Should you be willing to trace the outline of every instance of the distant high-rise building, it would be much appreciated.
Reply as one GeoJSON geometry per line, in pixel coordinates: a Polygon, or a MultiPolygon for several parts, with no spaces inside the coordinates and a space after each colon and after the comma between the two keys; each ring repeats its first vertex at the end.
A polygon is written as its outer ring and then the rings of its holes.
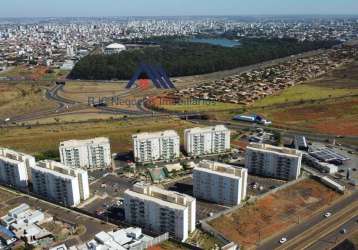
{"type": "Polygon", "coordinates": [[[193,169],[193,191],[194,197],[226,205],[239,205],[246,197],[247,184],[248,172],[246,168],[235,167],[230,165],[212,161],[204,160],[199,163],[199,165],[193,169]]]}
{"type": "Polygon", "coordinates": [[[133,141],[133,145],[134,157],[136,162],[146,162],[164,160],[171,160],[180,157],[180,138],[178,134],[173,130],[169,130],[165,131],[152,133],[144,133],[136,134],[132,136],[133,141]]]}
{"type": "Polygon", "coordinates": [[[0,148],[0,181],[3,183],[19,188],[25,188],[28,186],[29,176],[28,172],[31,166],[35,166],[35,159],[33,156],[18,152],[5,148],[0,148]]]}
{"type": "Polygon", "coordinates": [[[196,218],[196,199],[187,195],[165,190],[148,184],[138,183],[134,185],[132,190],[126,190],[124,195],[125,217],[127,222],[136,225],[142,226],[154,232],[163,233],[169,232],[169,234],[179,240],[184,241],[188,238],[188,234],[195,230],[196,218]]]}
{"type": "Polygon", "coordinates": [[[34,192],[46,198],[60,202],[68,206],[76,206],[80,204],[81,200],[85,200],[89,198],[90,194],[89,188],[88,175],[87,171],[82,169],[70,167],[54,161],[47,160],[38,162],[36,166],[31,166],[31,172],[33,188],[34,192]]]}
{"type": "Polygon", "coordinates": [[[223,125],[219,125],[211,127],[186,129],[184,132],[184,148],[189,156],[197,156],[211,154],[217,154],[226,152],[230,150],[230,130],[223,125]]]}
{"type": "Polygon", "coordinates": [[[108,138],[93,138],[95,139],[83,140],[73,140],[61,142],[59,147],[60,155],[61,162],[65,165],[74,167],[78,167],[90,169],[97,168],[106,168],[110,167],[112,162],[111,157],[110,143],[108,138]]]}
{"type": "Polygon", "coordinates": [[[246,169],[247,167],[250,173],[265,176],[286,180],[294,180],[298,178],[300,174],[302,155],[300,151],[288,148],[282,147],[278,147],[266,144],[251,143],[246,149],[245,163],[246,169]]]}

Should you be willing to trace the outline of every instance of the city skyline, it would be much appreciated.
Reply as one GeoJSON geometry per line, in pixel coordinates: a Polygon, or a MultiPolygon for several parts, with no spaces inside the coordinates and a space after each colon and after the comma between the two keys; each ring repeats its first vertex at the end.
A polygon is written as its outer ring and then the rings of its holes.
{"type": "Polygon", "coordinates": [[[262,1],[258,0],[248,1],[241,0],[237,1],[233,0],[226,0],[224,5],[222,1],[214,0],[207,1],[203,0],[198,0],[194,2],[187,0],[175,0],[170,2],[162,0],[147,1],[141,0],[134,0],[129,2],[125,0],[115,1],[117,0],[91,1],[78,0],[76,1],[63,0],[58,2],[43,0],[34,0],[30,1],[20,0],[15,0],[9,1],[7,0],[2,3],[2,7],[0,11],[0,18],[17,17],[93,17],[116,16],[184,16],[207,15],[299,15],[303,14],[308,15],[354,15],[358,13],[358,2],[353,0],[335,1],[325,1],[321,0],[312,2],[313,1],[304,0],[299,2],[291,0],[286,1],[280,0],[266,0],[262,1]]]}

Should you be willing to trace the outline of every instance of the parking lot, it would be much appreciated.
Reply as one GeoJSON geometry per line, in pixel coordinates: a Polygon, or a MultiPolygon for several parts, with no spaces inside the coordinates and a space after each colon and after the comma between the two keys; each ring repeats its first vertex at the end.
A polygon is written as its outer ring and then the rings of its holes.
{"type": "Polygon", "coordinates": [[[261,195],[286,183],[288,182],[286,181],[276,179],[274,179],[258,176],[249,175],[248,178],[247,195],[254,196],[261,195]]]}
{"type": "MultiPolygon", "coordinates": [[[[201,200],[197,200],[196,207],[196,217],[197,221],[199,221],[206,218],[210,216],[211,213],[215,214],[216,213],[223,211],[229,208],[231,207],[229,207],[220,205],[201,200]]],[[[180,180],[176,182],[172,182],[169,184],[165,184],[164,187],[165,188],[169,190],[187,194],[192,196],[193,194],[193,180],[191,176],[188,177],[180,180]]]]}
{"type": "Polygon", "coordinates": [[[112,197],[122,197],[124,193],[125,190],[130,189],[133,185],[134,183],[138,182],[138,180],[133,178],[129,178],[122,175],[123,176],[119,176],[112,174],[106,174],[90,184],[90,190],[91,190],[96,194],[102,195],[105,194],[112,197]]]}
{"type": "MultiPolygon", "coordinates": [[[[339,173],[345,176],[346,176],[347,170],[350,169],[350,171],[352,179],[357,179],[358,181],[358,154],[349,149],[343,147],[338,144],[339,145],[331,146],[330,145],[330,149],[337,153],[346,157],[350,158],[349,160],[345,161],[344,161],[342,165],[338,165],[339,173]]],[[[325,145],[321,143],[313,143],[313,146],[318,147],[325,147],[325,145]]]]}

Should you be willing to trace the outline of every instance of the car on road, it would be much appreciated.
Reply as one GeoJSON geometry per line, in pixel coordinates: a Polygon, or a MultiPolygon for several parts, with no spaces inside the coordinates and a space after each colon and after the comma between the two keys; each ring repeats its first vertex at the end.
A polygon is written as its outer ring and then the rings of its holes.
{"type": "Polygon", "coordinates": [[[281,244],[285,244],[283,243],[287,242],[287,238],[283,237],[284,238],[281,238],[279,242],[281,244]]]}
{"type": "Polygon", "coordinates": [[[344,228],[340,230],[341,235],[342,234],[346,234],[347,233],[347,229],[344,228]]]}
{"type": "Polygon", "coordinates": [[[324,217],[328,218],[329,217],[333,214],[329,212],[328,212],[324,214],[324,217]]]}

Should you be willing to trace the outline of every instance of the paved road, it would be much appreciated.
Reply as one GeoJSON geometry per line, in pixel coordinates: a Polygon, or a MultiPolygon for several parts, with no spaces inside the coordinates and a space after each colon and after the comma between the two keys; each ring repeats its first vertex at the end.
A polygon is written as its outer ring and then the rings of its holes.
{"type": "MultiPolygon", "coordinates": [[[[267,250],[265,249],[276,249],[282,246],[278,241],[283,237],[288,238],[287,246],[291,240],[299,236],[304,233],[304,232],[313,228],[318,224],[326,220],[322,213],[319,213],[305,221],[292,227],[288,230],[275,236],[268,240],[266,240],[260,244],[257,249],[267,250]]],[[[332,213],[332,216],[338,213],[358,200],[358,191],[355,191],[353,194],[346,198],[345,198],[324,210],[332,213]]]]}
{"type": "Polygon", "coordinates": [[[307,250],[314,250],[331,249],[336,246],[341,242],[345,240],[349,234],[353,233],[358,231],[358,216],[355,216],[354,218],[343,224],[337,229],[332,230],[329,234],[322,237],[318,240],[314,244],[307,248],[307,250]],[[344,229],[348,230],[347,231],[347,234],[341,234],[340,230],[344,228],[344,229]]]}

